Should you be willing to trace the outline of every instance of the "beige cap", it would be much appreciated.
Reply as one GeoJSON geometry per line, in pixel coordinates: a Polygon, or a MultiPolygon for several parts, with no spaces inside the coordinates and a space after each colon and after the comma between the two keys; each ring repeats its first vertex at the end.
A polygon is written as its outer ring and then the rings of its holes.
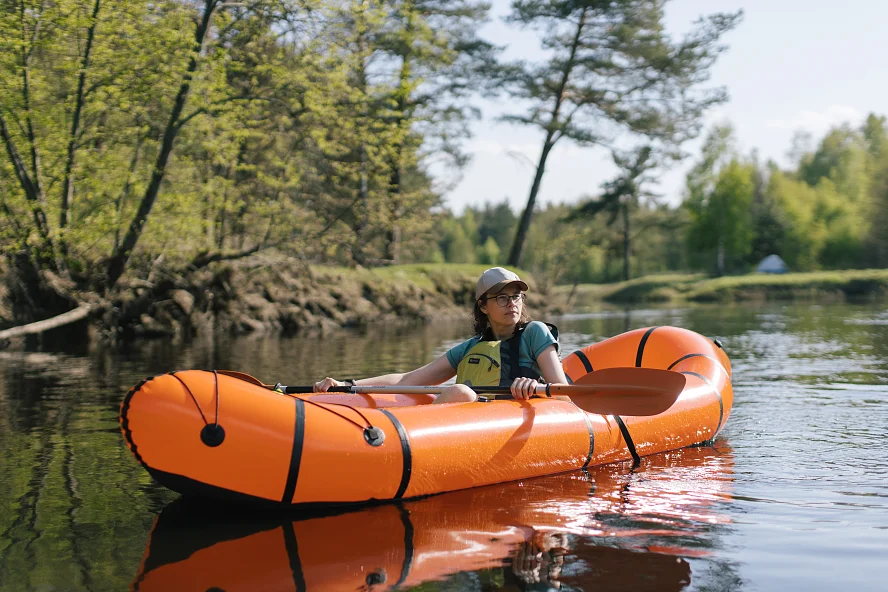
{"type": "Polygon", "coordinates": [[[513,283],[517,283],[524,291],[528,290],[528,285],[524,282],[514,273],[501,267],[494,267],[484,271],[477,283],[475,292],[476,300],[481,298],[482,295],[495,289],[498,293],[509,284],[513,283]]]}

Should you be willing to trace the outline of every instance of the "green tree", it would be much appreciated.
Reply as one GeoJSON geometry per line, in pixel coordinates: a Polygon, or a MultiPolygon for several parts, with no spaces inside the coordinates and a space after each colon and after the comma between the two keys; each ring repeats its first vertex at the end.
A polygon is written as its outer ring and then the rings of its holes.
{"type": "MultiPolygon", "coordinates": [[[[4,88],[0,110],[0,135],[7,158],[0,165],[2,209],[16,238],[6,255],[23,253],[32,270],[70,274],[76,287],[112,290],[130,263],[153,211],[159,206],[164,223],[153,226],[149,244],[177,241],[176,255],[195,251],[203,237],[214,241],[202,220],[212,220],[218,212],[232,209],[224,200],[207,202],[201,190],[227,189],[248,164],[249,139],[238,130],[244,123],[255,128],[258,120],[298,116],[303,92],[292,86],[294,80],[280,64],[288,54],[286,44],[268,42],[296,26],[305,13],[302,0],[276,0],[229,3],[207,0],[197,3],[138,1],[115,6],[95,0],[68,0],[57,2],[28,2],[0,4],[0,76],[4,88]],[[216,162],[200,171],[191,166],[193,156],[216,162]],[[258,107],[275,103],[277,112],[258,107]],[[272,78],[281,84],[272,90],[272,78]]],[[[214,243],[218,246],[228,224],[221,219],[214,243]]],[[[254,201],[281,202],[279,193],[269,200],[262,194],[254,201]]],[[[245,215],[243,204],[235,199],[233,210],[245,215]]],[[[219,254],[202,257],[204,263],[225,257],[219,254]]],[[[37,316],[58,311],[34,311],[37,316]]],[[[25,294],[25,301],[40,301],[25,294]]]]}
{"type": "Polygon", "coordinates": [[[380,45],[395,68],[389,99],[389,111],[386,117],[392,132],[392,140],[387,153],[389,168],[386,211],[387,227],[384,258],[397,264],[405,219],[413,213],[427,209],[430,205],[426,193],[410,191],[404,176],[410,168],[422,169],[421,162],[432,154],[448,157],[453,165],[460,167],[467,161],[459,149],[459,140],[469,135],[469,122],[479,115],[466,99],[473,94],[487,75],[493,62],[493,47],[477,35],[489,9],[489,3],[474,0],[390,0],[386,29],[380,37],[380,45]]]}
{"type": "Polygon", "coordinates": [[[735,268],[743,262],[751,249],[754,230],[752,223],[751,208],[754,200],[755,186],[754,177],[756,168],[752,165],[742,163],[735,159],[719,171],[711,191],[691,198],[685,203],[691,214],[691,223],[689,229],[689,243],[691,248],[716,253],[715,269],[718,276],[724,275],[729,268],[735,268]]]}
{"type": "Polygon", "coordinates": [[[674,42],[664,30],[663,0],[624,0],[612,1],[566,0],[514,0],[510,22],[540,30],[544,49],[550,57],[541,64],[513,64],[504,70],[504,85],[516,99],[530,101],[531,107],[525,115],[507,115],[504,120],[539,128],[545,136],[530,192],[513,241],[508,261],[512,265],[519,265],[549,155],[558,141],[565,137],[581,145],[604,144],[621,131],[642,135],[663,145],[674,146],[697,134],[700,118],[706,109],[726,99],[724,90],[702,88],[709,69],[724,46],[719,43],[720,37],[739,23],[741,14],[714,14],[698,21],[693,29],[681,40],[674,42]]]}
{"type": "Polygon", "coordinates": [[[501,250],[497,242],[492,236],[488,236],[484,243],[476,248],[476,262],[489,265],[497,265],[500,263],[501,255],[501,250]]]}
{"type": "Polygon", "coordinates": [[[440,225],[440,239],[439,243],[445,259],[449,263],[474,263],[475,243],[468,235],[464,226],[458,218],[449,217],[444,219],[440,225]]]}
{"type": "Polygon", "coordinates": [[[794,204],[792,208],[797,216],[800,208],[810,207],[810,221],[822,229],[822,241],[818,241],[816,266],[831,268],[859,267],[863,262],[864,242],[870,227],[870,190],[871,182],[870,157],[863,134],[847,125],[829,130],[814,151],[801,154],[798,169],[793,176],[815,190],[811,192],[794,193],[800,197],[804,194],[809,201],[805,204],[794,204]]]}
{"type": "Polygon", "coordinates": [[[609,213],[608,225],[612,225],[618,218],[621,224],[623,261],[623,281],[631,280],[631,218],[644,202],[653,203],[657,195],[645,189],[645,185],[654,181],[650,171],[659,165],[653,157],[653,150],[651,146],[643,146],[633,151],[626,152],[612,151],[612,157],[620,172],[616,178],[604,184],[601,196],[580,206],[571,214],[570,219],[590,218],[600,213],[609,213]]]}
{"type": "Polygon", "coordinates": [[[509,204],[508,199],[495,204],[487,202],[482,209],[474,209],[478,223],[478,240],[482,245],[491,237],[500,248],[508,244],[513,235],[517,221],[516,217],[509,204]]]}
{"type": "Polygon", "coordinates": [[[771,172],[767,188],[767,192],[778,206],[783,223],[784,230],[778,254],[783,258],[792,270],[811,270],[819,268],[820,255],[826,240],[827,229],[824,221],[817,216],[817,204],[819,200],[817,189],[810,186],[775,168],[771,172]]]}
{"type": "Polygon", "coordinates": [[[869,157],[868,173],[870,178],[870,191],[868,208],[871,224],[866,242],[868,256],[865,264],[881,267],[888,267],[888,124],[885,116],[870,114],[865,121],[862,131],[869,157]]]}

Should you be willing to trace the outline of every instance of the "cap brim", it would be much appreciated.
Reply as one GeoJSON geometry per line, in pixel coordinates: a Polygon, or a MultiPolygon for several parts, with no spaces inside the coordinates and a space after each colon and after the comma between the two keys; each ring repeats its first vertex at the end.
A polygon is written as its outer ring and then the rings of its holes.
{"type": "Polygon", "coordinates": [[[516,283],[522,291],[528,291],[528,285],[524,281],[518,280],[504,280],[494,285],[484,292],[475,296],[479,299],[485,294],[498,294],[508,286],[516,283]]]}

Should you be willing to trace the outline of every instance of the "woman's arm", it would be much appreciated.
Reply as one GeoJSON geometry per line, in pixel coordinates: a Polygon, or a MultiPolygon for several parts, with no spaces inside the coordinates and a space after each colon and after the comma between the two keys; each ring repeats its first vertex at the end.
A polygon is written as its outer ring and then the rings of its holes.
{"type": "MultiPolygon", "coordinates": [[[[355,385],[366,386],[387,386],[391,385],[412,386],[436,385],[444,382],[456,374],[445,355],[422,367],[406,373],[396,373],[360,379],[355,381],[355,385]]],[[[314,392],[325,392],[333,386],[342,386],[346,384],[328,377],[314,385],[314,392]]]]}
{"type": "MultiPolygon", "coordinates": [[[[538,356],[536,361],[541,370],[545,382],[553,384],[568,384],[568,382],[556,352],[555,345],[551,344],[544,349],[538,356]]],[[[531,378],[516,378],[511,385],[511,395],[517,399],[527,399],[533,396],[536,387],[539,383],[535,380],[531,378]]],[[[554,397],[563,399],[570,400],[566,397],[554,397]]]]}
{"type": "Polygon", "coordinates": [[[559,361],[554,344],[548,346],[537,356],[537,363],[541,370],[543,377],[547,383],[556,384],[568,384],[567,376],[564,373],[562,365],[559,361]]]}

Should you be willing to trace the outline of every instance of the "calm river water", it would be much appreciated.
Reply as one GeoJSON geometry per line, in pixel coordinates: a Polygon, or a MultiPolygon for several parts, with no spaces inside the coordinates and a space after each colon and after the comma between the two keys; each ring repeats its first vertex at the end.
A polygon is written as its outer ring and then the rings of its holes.
{"type": "Polygon", "coordinates": [[[118,405],[128,388],[146,376],[186,367],[239,369],[272,383],[306,384],[326,375],[350,377],[409,369],[431,360],[468,333],[468,323],[382,327],[319,338],[251,338],[181,345],[149,340],[117,351],[84,344],[54,344],[37,351],[0,351],[0,591],[97,590],[387,590],[652,590],[884,590],[888,550],[888,309],[883,305],[772,305],[715,306],[606,312],[549,319],[560,326],[564,353],[632,328],[675,324],[721,340],[734,365],[735,407],[716,445],[648,457],[635,469],[628,463],[329,515],[245,515],[189,502],[153,483],[125,448],[117,424],[118,405]]]}

